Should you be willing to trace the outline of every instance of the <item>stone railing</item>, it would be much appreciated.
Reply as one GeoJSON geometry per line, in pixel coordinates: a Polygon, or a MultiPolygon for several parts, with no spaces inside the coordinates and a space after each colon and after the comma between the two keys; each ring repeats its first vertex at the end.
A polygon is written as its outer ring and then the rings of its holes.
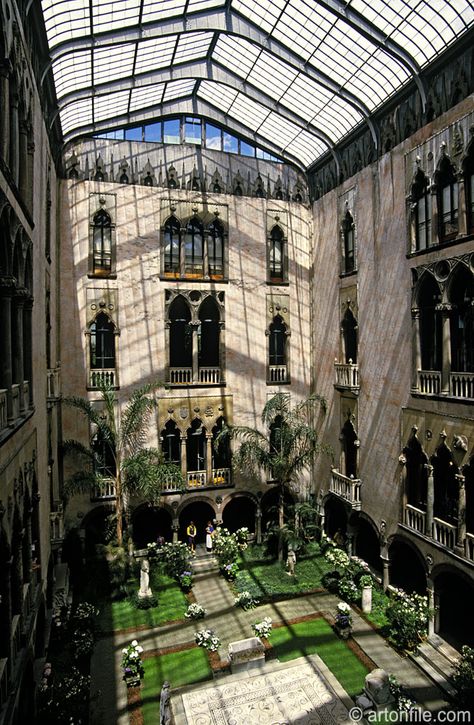
{"type": "Polygon", "coordinates": [[[219,468],[217,469],[212,469],[212,477],[210,483],[215,486],[226,486],[230,485],[230,481],[231,477],[230,473],[230,468],[219,468]]]}
{"type": "Polygon", "coordinates": [[[64,534],[64,526],[63,511],[57,511],[55,512],[50,512],[50,535],[52,541],[62,541],[64,534]]]}
{"type": "Polygon", "coordinates": [[[334,362],[336,380],[335,385],[339,387],[358,390],[360,386],[358,363],[353,363],[350,359],[349,363],[339,363],[336,358],[335,364],[334,362]]]}
{"type": "Polygon", "coordinates": [[[467,559],[474,562],[474,534],[470,533],[466,533],[465,546],[465,555],[467,559]]]}
{"type": "Polygon", "coordinates": [[[187,487],[189,489],[201,488],[207,486],[207,476],[206,471],[188,471],[186,475],[187,487]]]}
{"type": "Polygon", "coordinates": [[[192,368],[188,367],[169,367],[169,383],[175,385],[186,385],[192,383],[192,368]]]}
{"type": "Polygon", "coordinates": [[[98,388],[102,385],[106,385],[112,387],[117,387],[117,380],[116,371],[113,367],[109,369],[91,369],[89,376],[89,388],[98,388]]]}
{"type": "Polygon", "coordinates": [[[116,499],[116,493],[115,482],[111,479],[107,479],[102,487],[95,487],[91,492],[90,497],[91,501],[95,501],[111,499],[116,499]]]}
{"type": "Polygon", "coordinates": [[[336,495],[350,503],[353,509],[360,510],[361,506],[361,480],[348,477],[340,473],[333,468],[331,474],[330,492],[336,495]]]}
{"type": "Polygon", "coordinates": [[[474,373],[457,373],[455,372],[450,374],[450,394],[454,397],[469,400],[474,400],[474,373]]]}
{"type": "Polygon", "coordinates": [[[215,385],[220,383],[220,367],[205,367],[203,368],[199,368],[199,383],[204,384],[211,385],[215,385]]]}
{"type": "Polygon", "coordinates": [[[8,394],[6,389],[1,389],[0,392],[0,431],[4,430],[8,426],[7,405],[7,394],[8,394]]]}
{"type": "Polygon", "coordinates": [[[287,365],[269,365],[268,370],[268,382],[273,383],[282,383],[287,382],[287,365]]]}
{"type": "Polygon", "coordinates": [[[19,384],[13,384],[11,389],[12,399],[12,416],[14,420],[20,417],[20,388],[19,384]]]}
{"type": "Polygon", "coordinates": [[[61,396],[60,383],[60,367],[55,369],[49,369],[47,372],[47,399],[57,399],[61,396]]]}
{"type": "Polygon", "coordinates": [[[23,381],[23,383],[21,387],[22,389],[22,397],[23,409],[26,410],[30,408],[30,385],[29,381],[23,381]]]}
{"type": "Polygon", "coordinates": [[[454,550],[456,539],[457,528],[455,526],[435,517],[433,520],[432,536],[433,540],[451,550],[454,550]]]}
{"type": "Polygon", "coordinates": [[[441,388],[441,372],[435,371],[430,371],[418,370],[418,391],[423,394],[430,395],[436,395],[440,394],[441,388]]]}
{"type": "Polygon", "coordinates": [[[409,504],[406,504],[405,509],[405,523],[409,528],[418,532],[424,534],[426,530],[426,512],[419,509],[409,504]]]}

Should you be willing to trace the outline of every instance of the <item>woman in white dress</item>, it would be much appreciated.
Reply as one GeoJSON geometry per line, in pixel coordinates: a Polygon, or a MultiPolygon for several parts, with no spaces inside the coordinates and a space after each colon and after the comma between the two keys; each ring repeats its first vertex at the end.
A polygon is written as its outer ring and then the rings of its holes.
{"type": "Polygon", "coordinates": [[[214,530],[214,528],[211,521],[208,521],[208,523],[206,527],[206,548],[207,552],[212,552],[212,537],[214,530]]]}

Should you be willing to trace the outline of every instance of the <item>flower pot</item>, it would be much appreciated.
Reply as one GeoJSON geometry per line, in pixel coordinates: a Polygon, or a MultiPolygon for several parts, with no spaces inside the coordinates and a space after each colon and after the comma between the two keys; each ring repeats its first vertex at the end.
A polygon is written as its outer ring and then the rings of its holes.
{"type": "Polygon", "coordinates": [[[128,687],[136,687],[140,686],[141,680],[141,679],[140,675],[136,674],[132,674],[128,675],[124,675],[123,679],[128,687]]]}
{"type": "Polygon", "coordinates": [[[336,622],[334,626],[336,632],[341,639],[346,640],[351,636],[352,632],[352,630],[351,626],[344,626],[344,627],[340,625],[336,622]]]}

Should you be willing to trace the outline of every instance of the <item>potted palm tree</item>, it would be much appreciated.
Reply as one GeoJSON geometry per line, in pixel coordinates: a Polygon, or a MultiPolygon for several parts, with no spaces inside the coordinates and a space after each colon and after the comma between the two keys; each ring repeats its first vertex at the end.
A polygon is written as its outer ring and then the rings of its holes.
{"type": "Polygon", "coordinates": [[[247,474],[258,476],[263,472],[269,481],[275,484],[278,490],[278,559],[283,560],[284,520],[284,494],[286,489],[292,488],[298,490],[301,475],[311,467],[317,455],[321,452],[329,453],[332,449],[319,443],[316,427],[316,411],[317,407],[324,414],[326,410],[326,400],[320,396],[315,394],[291,408],[289,395],[277,392],[264,406],[261,419],[265,432],[254,428],[243,426],[225,426],[217,436],[215,445],[220,446],[224,440],[235,439],[240,443],[233,456],[233,464],[247,474]]]}
{"type": "Polygon", "coordinates": [[[119,548],[123,543],[124,515],[128,499],[132,495],[136,495],[153,504],[158,500],[164,484],[172,484],[178,490],[185,486],[180,467],[165,461],[163,453],[160,449],[144,446],[150,416],[156,405],[155,392],[160,384],[156,383],[142,386],[133,392],[121,411],[115,388],[103,383],[99,389],[101,398],[99,407],[80,397],[66,398],[64,402],[77,410],[85,417],[93,434],[88,446],[72,438],[63,442],[64,454],[74,455],[79,462],[79,468],[65,481],[65,496],[94,491],[113,493],[115,507],[116,529],[116,542],[119,548]]]}

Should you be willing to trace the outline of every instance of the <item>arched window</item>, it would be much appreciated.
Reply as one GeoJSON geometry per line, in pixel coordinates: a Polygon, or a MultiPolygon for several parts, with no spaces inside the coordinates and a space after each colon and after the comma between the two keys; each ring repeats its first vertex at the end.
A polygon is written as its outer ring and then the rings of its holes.
{"type": "Polygon", "coordinates": [[[272,228],[270,234],[269,263],[269,275],[271,281],[283,281],[284,277],[284,261],[285,257],[284,236],[283,229],[276,223],[272,228]]]}
{"type": "Polygon", "coordinates": [[[181,367],[192,368],[192,330],[190,325],[191,317],[191,313],[187,303],[182,296],[178,296],[172,303],[169,310],[170,330],[169,338],[170,342],[170,367],[183,368],[181,367]]]}
{"type": "Polygon", "coordinates": [[[467,223],[467,232],[471,234],[474,233],[474,142],[472,139],[468,148],[468,154],[465,159],[463,165],[465,189],[466,201],[467,223]]]}
{"type": "Polygon", "coordinates": [[[106,314],[101,312],[97,316],[90,326],[90,366],[92,370],[103,369],[111,369],[115,368],[115,326],[106,314]]]}
{"type": "Polygon", "coordinates": [[[406,446],[403,450],[406,460],[406,500],[408,504],[425,511],[427,502],[427,470],[426,466],[428,459],[419,440],[416,435],[416,428],[414,428],[406,446]]]}
{"type": "Polygon", "coordinates": [[[222,223],[217,218],[210,223],[208,231],[208,245],[209,275],[212,277],[224,277],[224,228],[222,223]]]}
{"type": "Polygon", "coordinates": [[[455,476],[458,470],[453,459],[452,453],[443,441],[438,447],[434,455],[431,459],[433,465],[434,487],[434,503],[433,508],[434,516],[449,523],[456,524],[458,513],[458,485],[455,476]]]}
{"type": "Polygon", "coordinates": [[[414,251],[420,251],[428,248],[431,244],[431,194],[429,190],[429,179],[420,168],[418,168],[413,181],[411,189],[411,200],[413,219],[414,251]]]}
{"type": "Polygon", "coordinates": [[[345,273],[352,273],[355,269],[355,229],[353,217],[349,210],[347,209],[342,222],[343,250],[344,259],[343,260],[345,273]]]}
{"type": "Polygon", "coordinates": [[[148,170],[143,182],[144,184],[145,185],[151,187],[153,186],[153,179],[150,172],[148,170]]]}
{"type": "Polygon", "coordinates": [[[108,440],[104,438],[99,428],[92,438],[91,446],[95,456],[95,472],[106,478],[111,478],[116,476],[116,462],[113,448],[108,440]]]}
{"type": "Polygon", "coordinates": [[[204,232],[201,220],[194,215],[187,224],[185,235],[185,273],[198,276],[202,276],[203,272],[203,248],[204,232]]]}
{"type": "Polygon", "coordinates": [[[422,369],[426,371],[441,371],[442,365],[442,322],[440,314],[437,312],[436,307],[441,301],[441,297],[439,288],[434,278],[429,275],[422,281],[419,296],[420,320],[420,344],[422,369]]]}
{"type": "Polygon", "coordinates": [[[276,365],[278,366],[286,364],[286,331],[287,329],[280,315],[276,315],[271,324],[269,330],[269,363],[271,366],[276,365]]]}
{"type": "Polygon", "coordinates": [[[211,448],[212,452],[212,469],[221,469],[230,468],[230,461],[231,457],[230,446],[230,442],[228,437],[223,438],[216,450],[214,442],[218,435],[224,427],[225,422],[223,417],[219,417],[217,420],[215,425],[212,430],[213,443],[211,448]]]}
{"type": "Polygon", "coordinates": [[[110,274],[112,267],[112,228],[111,217],[104,209],[100,209],[93,217],[92,234],[93,238],[92,243],[92,270],[94,274],[110,274]]]}
{"type": "Polygon", "coordinates": [[[169,419],[161,433],[161,445],[165,461],[180,466],[181,450],[180,437],[180,433],[175,422],[169,419]]]}
{"type": "Polygon", "coordinates": [[[458,234],[458,184],[455,170],[448,156],[443,156],[438,166],[438,169],[435,175],[435,180],[437,188],[439,240],[442,242],[448,241],[453,238],[458,234]]]}
{"type": "Polygon", "coordinates": [[[344,456],[344,476],[357,478],[357,459],[358,437],[353,424],[349,417],[345,422],[341,432],[340,439],[344,456]]]}
{"type": "Polygon", "coordinates": [[[206,470],[206,452],[207,448],[206,441],[206,433],[201,421],[196,419],[192,423],[187,432],[186,446],[187,466],[187,472],[198,472],[206,470]]]}
{"type": "Polygon", "coordinates": [[[351,310],[347,309],[344,315],[341,325],[344,344],[345,364],[353,363],[357,363],[358,341],[358,327],[357,322],[351,310]]]}
{"type": "Polygon", "coordinates": [[[164,227],[164,273],[175,276],[179,276],[180,272],[180,257],[181,237],[180,224],[178,220],[175,216],[171,216],[166,220],[164,227]]]}
{"type": "Polygon", "coordinates": [[[453,304],[450,320],[451,330],[451,370],[457,372],[474,372],[474,277],[465,267],[460,268],[454,275],[450,285],[451,293],[450,297],[453,304]]]}
{"type": "Polygon", "coordinates": [[[104,181],[104,173],[99,169],[98,169],[95,174],[94,177],[94,181],[104,181]]]}
{"type": "Polygon", "coordinates": [[[219,367],[219,346],[220,328],[219,326],[220,316],[217,304],[213,297],[206,297],[199,309],[199,313],[200,327],[198,339],[198,361],[199,367],[219,367]]]}

